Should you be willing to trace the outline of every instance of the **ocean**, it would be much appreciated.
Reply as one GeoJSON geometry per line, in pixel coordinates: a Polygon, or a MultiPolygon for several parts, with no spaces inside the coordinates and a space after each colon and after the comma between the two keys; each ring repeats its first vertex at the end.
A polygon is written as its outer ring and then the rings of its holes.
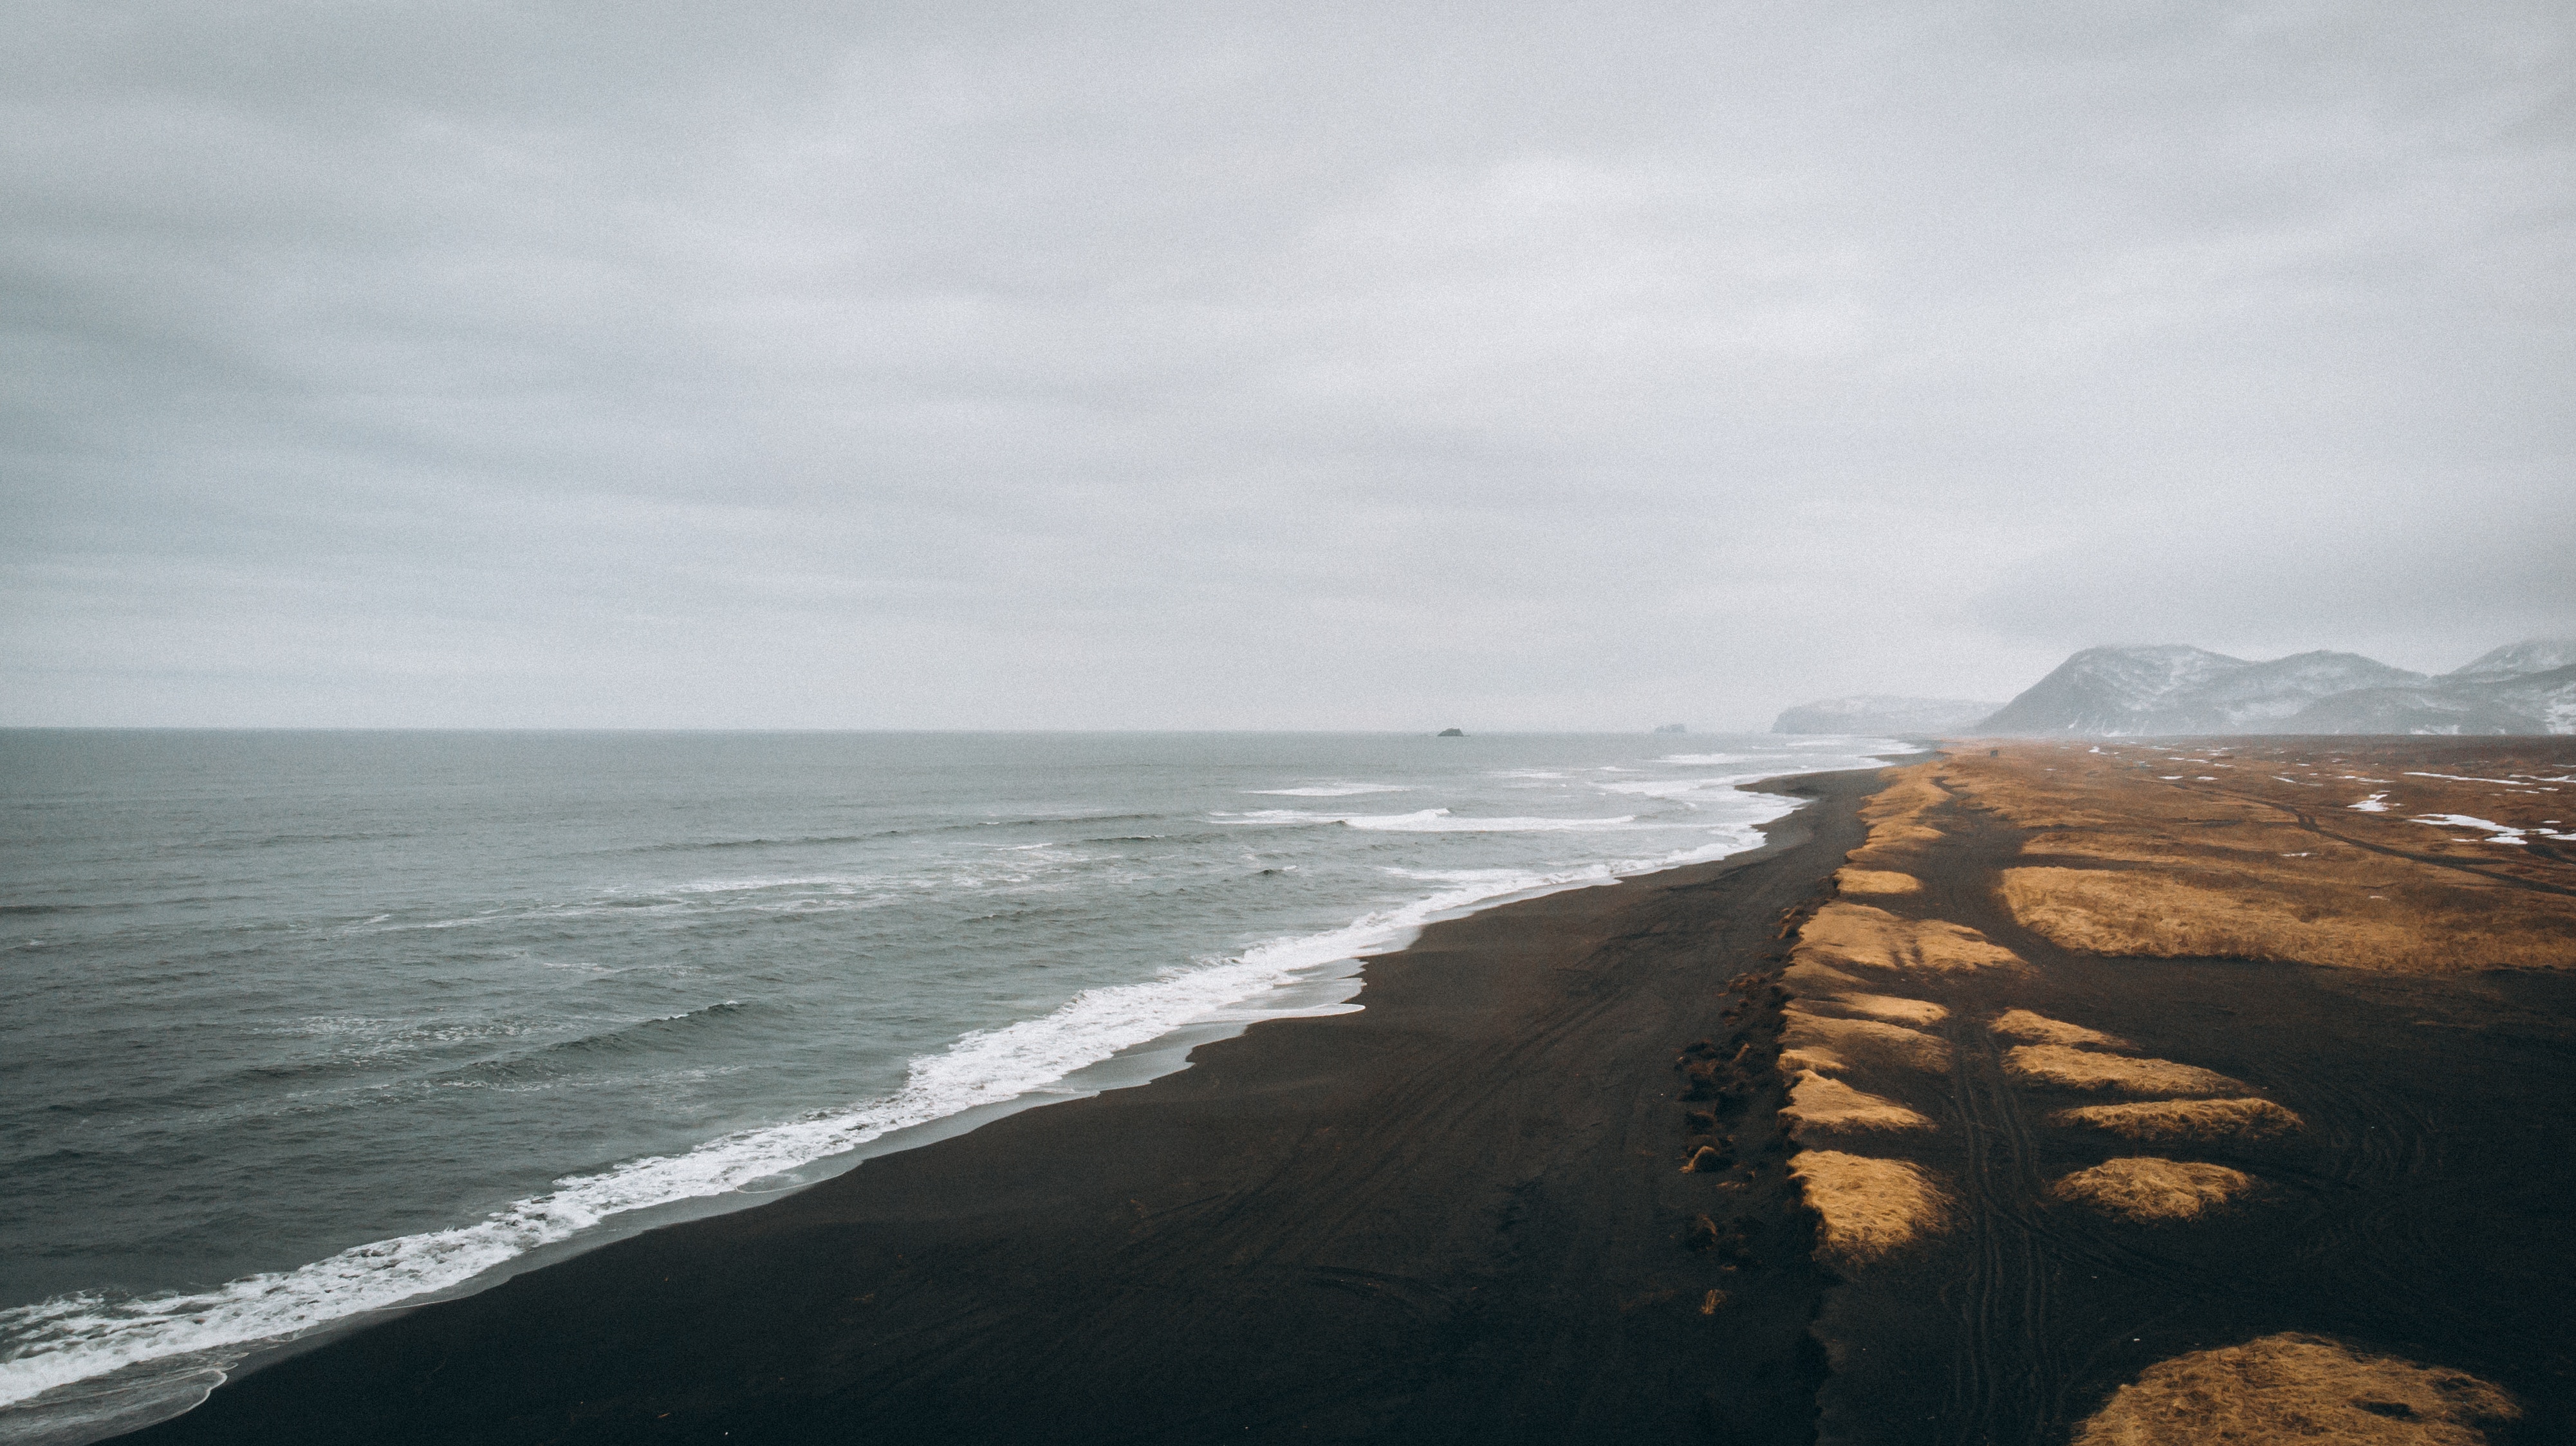
{"type": "Polygon", "coordinates": [[[18,731],[0,733],[0,1135],[0,1441],[70,1444],[185,1409],[249,1354],[401,1302],[457,1293],[635,1229],[747,1203],[1028,1104],[1142,1082],[1251,1020],[1355,1008],[1357,958],[1401,946],[1421,924],[1505,899],[1743,851],[1796,801],[1736,787],[1771,775],[1862,767],[1904,751],[1893,740],[1752,735],[758,734],[18,731]]]}

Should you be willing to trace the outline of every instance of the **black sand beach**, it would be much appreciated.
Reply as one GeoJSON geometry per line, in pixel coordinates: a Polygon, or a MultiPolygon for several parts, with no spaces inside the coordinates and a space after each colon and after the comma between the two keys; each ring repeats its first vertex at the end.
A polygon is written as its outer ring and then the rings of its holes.
{"type": "Polygon", "coordinates": [[[1685,1175],[1677,1052],[1696,1039],[1771,1038],[1778,1000],[1729,1020],[1730,978],[1777,965],[1784,916],[1823,897],[1831,870],[1862,836],[1854,810],[1877,774],[1812,777],[1787,786],[1820,801],[1777,825],[1758,854],[1513,904],[1429,928],[1412,948],[1370,962],[1359,1014],[1265,1024],[1195,1052],[1193,1068],[1146,1086],[1020,1113],[962,1137],[881,1159],[770,1206],[644,1234],[463,1300],[427,1307],[244,1376],[136,1441],[346,1442],[1495,1440],[1799,1442],[1809,1438],[1824,1355],[1808,1332],[1827,1285],[1782,1166],[1772,1075],[1728,1113],[1738,1165],[1685,1175]],[[1699,1216],[1719,1227],[1715,1241],[1685,1239],[1699,1216]]]}
{"type": "Polygon", "coordinates": [[[2060,1443],[2158,1362],[2265,1338],[2318,1337],[2483,1381],[2517,1405],[2467,1435],[2418,1432],[2404,1402],[2351,1397],[2377,1441],[2556,1442],[2576,1431],[2576,977],[2469,965],[2436,975],[2227,959],[2109,957],[2060,949],[2019,923],[1995,885],[2032,835],[1921,774],[1906,868],[1877,916],[1970,928],[2009,953],[2004,968],[1846,966],[1858,991],[1794,1000],[1778,981],[1794,930],[1833,896],[1879,774],[1818,775],[1785,786],[1816,797],[1756,855],[1508,905],[1438,926],[1367,967],[1362,1013],[1259,1025],[1151,1085],[1029,1111],[748,1211],[653,1232],[295,1355],[220,1389],[197,1411],[131,1438],[156,1442],[1213,1441],[2060,1443]],[[2300,1124],[2274,1136],[2149,1147],[2061,1117],[2106,1097],[2013,1073],[1998,1027],[2016,1009],[2109,1034],[2099,1054],[2206,1069],[2300,1124]],[[1810,1126],[1794,1147],[1780,1125],[1783,1004],[1831,1013],[1851,1004],[1938,1017],[1909,1046],[1938,1067],[1851,1061],[1853,1082],[1921,1118],[1913,1130],[1810,1126]],[[1785,1164],[1798,1146],[1911,1162],[1948,1198],[1940,1228],[1876,1260],[1828,1269],[1785,1164]],[[2250,1177],[2245,1192],[2190,1220],[2126,1220],[2070,1200],[2055,1183],[2110,1160],[2144,1155],[2250,1177]]]}

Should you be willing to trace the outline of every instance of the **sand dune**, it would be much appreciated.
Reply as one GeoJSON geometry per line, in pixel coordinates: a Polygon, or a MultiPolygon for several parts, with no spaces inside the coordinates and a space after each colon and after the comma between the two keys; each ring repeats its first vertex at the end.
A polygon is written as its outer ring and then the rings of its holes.
{"type": "Polygon", "coordinates": [[[2006,1072],[2028,1083],[2046,1083],[2081,1089],[2114,1090],[2130,1094],[2205,1095],[2242,1092],[2246,1085],[2213,1071],[2161,1059],[2144,1059],[2089,1052],[2057,1044],[2021,1045],[2006,1051],[2006,1072]]]}
{"type": "Polygon", "coordinates": [[[2270,1446],[2274,1443],[2333,1443],[2337,1446],[2479,1446],[2488,1440],[2485,1428],[2516,1420],[2522,1413],[2504,1390],[2465,1373],[2360,1352],[2331,1339],[2282,1333],[2230,1348],[2197,1352],[2160,1363],[2120,1389],[2076,1434],[2073,1446],[2270,1446]]]}
{"type": "Polygon", "coordinates": [[[1912,875],[1900,872],[1867,869],[1854,866],[1839,870],[1834,879],[1840,893],[1862,895],[1898,895],[1919,892],[1922,886],[1919,880],[1912,875]]]}
{"type": "Polygon", "coordinates": [[[1942,1230],[1947,1214],[1947,1197],[1919,1167],[1900,1161],[1874,1158],[1827,1150],[1806,1150],[1791,1158],[1789,1174],[1803,1186],[1805,1202],[1819,1217],[1817,1257],[1828,1264],[1855,1266],[1875,1261],[1917,1239],[1942,1230]]]}
{"type": "Polygon", "coordinates": [[[2067,1022],[2051,1019],[2028,1010],[2015,1008],[2007,1011],[1990,1024],[1989,1029],[1997,1035],[2026,1042],[2072,1046],[2090,1045],[2114,1048],[2130,1048],[2127,1042],[2110,1035],[2067,1022]]]}
{"type": "Polygon", "coordinates": [[[2269,1139],[2304,1128],[2306,1123],[2293,1111],[2267,1100],[2249,1099],[2171,1100],[2085,1106],[2061,1111],[2053,1117],[2057,1123],[2098,1128],[2130,1140],[2151,1144],[2249,1142],[2269,1139]]]}
{"type": "Polygon", "coordinates": [[[2019,958],[1973,929],[1945,921],[1907,919],[1868,905],[1834,902],[1820,909],[1802,928],[1793,958],[1829,965],[1944,972],[2019,965],[2019,958]]]}
{"type": "Polygon", "coordinates": [[[1892,1130],[1933,1129],[1932,1120],[1894,1101],[1859,1090],[1846,1083],[1806,1069],[1798,1073],[1790,1093],[1790,1102],[1778,1112],[1792,1121],[1792,1135],[1803,1138],[1801,1131],[1806,1128],[1892,1130]]]}
{"type": "Polygon", "coordinates": [[[2059,1200],[2086,1205],[2135,1222],[2160,1222],[2194,1218],[2252,1189],[2252,1177],[2224,1166],[2151,1157],[2126,1157],[2063,1176],[2049,1190],[2059,1200]]]}
{"type": "Polygon", "coordinates": [[[1816,1014],[1794,1005],[1786,1017],[1779,1065],[1785,1074],[1801,1069],[1841,1070],[1864,1064],[1877,1064],[1933,1072],[1947,1070],[1951,1060],[1950,1046],[1942,1039],[1909,1028],[1868,1019],[1849,1019],[1816,1014]]]}
{"type": "Polygon", "coordinates": [[[1891,856],[1902,856],[1919,846],[1938,842],[1944,835],[1924,820],[1927,813],[1948,801],[1948,794],[1935,783],[1928,764],[1897,771],[1890,782],[1863,806],[1860,816],[1869,826],[1866,842],[1847,856],[1852,864],[1873,868],[1891,856]]]}
{"type": "Polygon", "coordinates": [[[1833,996],[1834,1002],[1863,1015],[1891,1022],[1922,1026],[1935,1024],[1948,1017],[1949,1010],[1944,1006],[1928,1001],[1857,992],[1843,992],[1833,996]]]}
{"type": "Polygon", "coordinates": [[[1863,982],[1857,977],[1813,960],[1803,960],[1789,966],[1782,974],[1782,982],[1794,992],[1811,997],[1829,995],[1846,986],[1858,986],[1863,982]]]}

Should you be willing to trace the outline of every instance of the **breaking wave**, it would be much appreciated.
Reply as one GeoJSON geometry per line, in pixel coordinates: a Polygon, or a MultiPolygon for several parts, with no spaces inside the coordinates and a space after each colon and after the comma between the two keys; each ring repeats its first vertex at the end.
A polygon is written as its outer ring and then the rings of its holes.
{"type": "Polygon", "coordinates": [[[1259,810],[1239,815],[1221,816],[1222,821],[1246,824],[1296,825],[1301,824],[1338,824],[1358,829],[1406,832],[1543,832],[1600,830],[1636,825],[1635,815],[1600,818],[1507,817],[1457,817],[1442,807],[1397,815],[1337,814],[1291,810],[1259,810]]]}
{"type": "MultiPolygon", "coordinates": [[[[732,1192],[856,1149],[895,1131],[1051,1090],[1073,1072],[1197,1022],[1265,1017],[1256,1001],[1355,957],[1399,946],[1428,921],[1508,897],[1614,880],[1619,874],[1730,854],[1759,840],[1750,817],[1709,845],[1680,854],[1538,874],[1493,870],[1458,871],[1452,887],[1320,933],[1281,938],[1141,982],[1090,989],[1045,1016],[962,1035],[943,1051],[915,1059],[899,1089],[840,1109],[723,1135],[684,1152],[636,1159],[596,1173],[572,1175],[467,1225],[365,1243],[290,1271],[253,1274],[210,1289],[138,1295],[90,1290],[0,1312],[0,1406],[15,1405],[108,1374],[158,1362],[197,1399],[254,1345],[288,1339],[358,1314],[457,1287],[534,1250],[572,1238],[620,1214],[732,1192]]],[[[632,1044],[633,1035],[721,1022],[745,1007],[730,1001],[555,1048],[591,1049],[632,1044]]],[[[1596,827],[1628,820],[1460,819],[1459,827],[1596,827]]],[[[1446,811],[1429,810],[1375,826],[1439,826],[1446,811]]],[[[1773,818],[1795,804],[1778,798],[1773,818]]]]}

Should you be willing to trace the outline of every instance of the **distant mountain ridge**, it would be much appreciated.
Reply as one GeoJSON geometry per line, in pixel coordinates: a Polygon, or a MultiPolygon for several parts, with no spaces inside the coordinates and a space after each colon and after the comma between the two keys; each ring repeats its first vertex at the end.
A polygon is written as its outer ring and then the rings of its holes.
{"type": "Polygon", "coordinates": [[[2501,647],[2449,674],[2428,677],[2351,653],[2317,651],[2266,661],[2250,661],[2182,645],[2096,647],[2080,651],[2028,690],[1967,731],[1998,736],[2076,735],[2406,733],[2525,734],[2576,733],[2576,640],[2540,640],[2501,647]]]}
{"type": "Polygon", "coordinates": [[[2256,662],[2179,644],[2093,647],[2077,652],[2036,684],[2003,706],[1957,700],[1862,694],[1796,705],[1779,714],[1773,733],[2127,736],[2238,734],[2576,734],[2576,639],[2533,639],[2500,647],[2447,674],[2427,676],[2350,653],[2321,650],[2256,662]]]}
{"type": "Polygon", "coordinates": [[[2576,639],[2534,639],[2497,648],[2448,675],[2453,677],[2522,676],[2553,671],[2576,664],[2576,639]]]}

